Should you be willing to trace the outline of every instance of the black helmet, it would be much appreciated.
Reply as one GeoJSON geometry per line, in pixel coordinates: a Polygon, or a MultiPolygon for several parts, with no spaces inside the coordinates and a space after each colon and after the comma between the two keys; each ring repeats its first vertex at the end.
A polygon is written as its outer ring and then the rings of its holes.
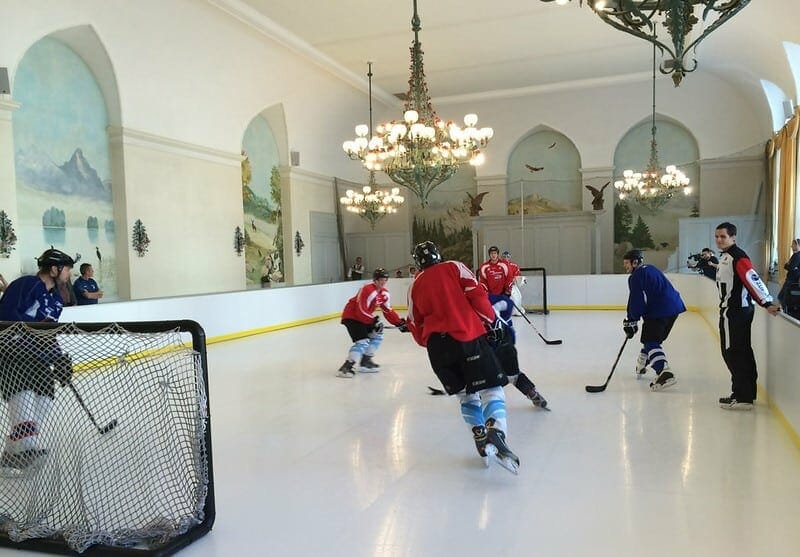
{"type": "Polygon", "coordinates": [[[373,280],[376,280],[382,278],[389,278],[389,274],[387,272],[384,268],[376,268],[373,273],[373,280]]]}
{"type": "Polygon", "coordinates": [[[624,254],[623,259],[632,262],[636,262],[640,264],[643,262],[644,257],[642,251],[638,249],[632,249],[624,254]]]}
{"type": "Polygon", "coordinates": [[[508,251],[507,250],[502,252],[501,257],[504,259],[510,259],[512,256],[512,254],[508,251]]]}
{"type": "Polygon", "coordinates": [[[438,248],[432,241],[425,241],[416,245],[413,252],[413,256],[417,265],[420,269],[424,269],[437,263],[441,262],[441,256],[438,248]]]}
{"type": "Polygon", "coordinates": [[[490,246],[488,250],[488,253],[496,252],[499,254],[500,252],[498,247],[494,245],[492,246],[490,246]]]}
{"type": "Polygon", "coordinates": [[[65,267],[74,267],[74,261],[72,257],[57,249],[52,248],[43,252],[41,256],[37,260],[38,268],[48,268],[52,266],[65,267]]]}

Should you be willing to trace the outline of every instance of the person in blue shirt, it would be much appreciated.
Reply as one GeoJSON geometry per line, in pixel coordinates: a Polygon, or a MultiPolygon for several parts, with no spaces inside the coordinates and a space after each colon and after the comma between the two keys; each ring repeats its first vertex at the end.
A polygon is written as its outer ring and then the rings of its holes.
{"type": "MultiPolygon", "coordinates": [[[[26,469],[39,463],[48,451],[40,445],[41,426],[49,413],[55,394],[55,380],[66,386],[71,380],[72,368],[70,356],[62,352],[54,335],[34,335],[19,329],[13,329],[0,339],[0,394],[8,405],[9,432],[0,461],[0,468],[26,469]]],[[[63,301],[56,287],[69,279],[74,262],[70,256],[56,249],[48,249],[37,259],[39,270],[37,274],[19,277],[8,285],[0,301],[0,321],[57,322],[63,309],[63,301]]]]}
{"type": "Polygon", "coordinates": [[[97,282],[93,279],[94,271],[93,266],[89,263],[83,263],[80,267],[80,276],[73,284],[73,288],[78,305],[84,305],[97,304],[99,299],[103,297],[103,291],[99,289],[97,282]]]}
{"type": "Polygon", "coordinates": [[[623,329],[628,339],[633,338],[637,331],[639,318],[643,320],[641,338],[642,346],[635,369],[637,378],[644,377],[648,370],[654,371],[657,377],[650,385],[651,390],[656,391],[664,389],[676,383],[676,379],[668,363],[662,345],[667,338],[679,314],[687,310],[679,294],[664,274],[654,266],[645,264],[641,250],[630,250],[623,257],[623,266],[630,275],[628,279],[629,293],[626,318],[623,323],[623,329]]]}

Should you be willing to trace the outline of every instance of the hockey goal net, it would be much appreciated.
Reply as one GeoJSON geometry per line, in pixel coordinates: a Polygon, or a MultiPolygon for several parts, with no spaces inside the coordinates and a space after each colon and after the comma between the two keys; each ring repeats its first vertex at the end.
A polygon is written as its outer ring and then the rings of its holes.
{"type": "MultiPolygon", "coordinates": [[[[529,312],[548,314],[549,312],[547,301],[547,277],[545,268],[539,267],[532,268],[520,268],[521,278],[517,279],[516,283],[521,297],[521,305],[529,312]]],[[[519,301],[515,300],[516,305],[520,305],[519,301]]]]}
{"type": "Polygon", "coordinates": [[[191,321],[110,324],[32,324],[0,322],[0,426],[5,440],[0,458],[0,544],[25,549],[60,553],[75,552],[91,555],[170,555],[210,530],[215,516],[208,403],[205,339],[201,326],[191,321]]]}

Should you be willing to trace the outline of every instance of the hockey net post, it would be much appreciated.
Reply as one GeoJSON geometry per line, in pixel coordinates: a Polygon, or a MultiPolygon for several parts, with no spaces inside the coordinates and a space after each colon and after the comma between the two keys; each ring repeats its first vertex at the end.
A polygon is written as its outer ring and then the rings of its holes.
{"type": "Polygon", "coordinates": [[[215,506],[205,333],[198,323],[188,320],[112,323],[0,323],[0,431],[4,432],[0,463],[0,546],[59,554],[161,557],[171,555],[211,531],[215,518],[215,506]]]}
{"type": "Polygon", "coordinates": [[[520,269],[522,280],[517,280],[517,285],[521,294],[521,302],[514,302],[528,312],[534,313],[549,314],[547,295],[547,278],[546,269],[542,267],[529,267],[520,269]]]}

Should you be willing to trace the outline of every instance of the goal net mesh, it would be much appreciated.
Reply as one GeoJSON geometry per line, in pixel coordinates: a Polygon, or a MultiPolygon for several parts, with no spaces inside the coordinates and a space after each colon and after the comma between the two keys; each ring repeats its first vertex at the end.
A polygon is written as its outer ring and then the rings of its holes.
{"type": "Polygon", "coordinates": [[[0,468],[0,531],[13,543],[36,539],[61,540],[73,551],[82,552],[95,545],[138,549],[143,553],[161,546],[203,522],[210,475],[210,448],[207,441],[207,392],[200,354],[185,344],[181,331],[133,333],[114,323],[89,332],[69,323],[44,329],[17,322],[0,332],[0,386],[4,403],[0,403],[0,426],[4,439],[0,468]]]}
{"type": "MultiPolygon", "coordinates": [[[[546,314],[549,313],[547,302],[547,280],[545,268],[523,268],[519,270],[521,274],[516,280],[516,285],[519,291],[522,306],[529,312],[542,313],[546,314]]],[[[517,305],[520,305],[519,300],[514,300],[517,305]]]]}

